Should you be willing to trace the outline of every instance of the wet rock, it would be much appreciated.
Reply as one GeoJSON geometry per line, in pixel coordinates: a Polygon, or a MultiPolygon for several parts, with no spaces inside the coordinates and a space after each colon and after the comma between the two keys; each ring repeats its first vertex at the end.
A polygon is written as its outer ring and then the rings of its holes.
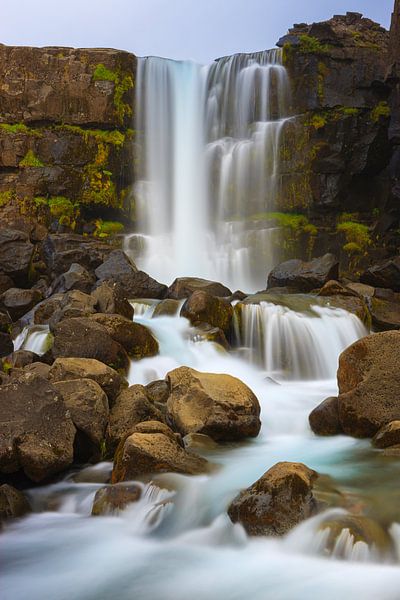
{"type": "Polygon", "coordinates": [[[50,381],[55,382],[73,379],[90,379],[94,381],[103,389],[107,396],[111,405],[120,392],[127,384],[123,377],[120,374],[110,367],[96,359],[84,358],[57,358],[54,362],[49,372],[49,377],[50,381]]]}
{"type": "Polygon", "coordinates": [[[199,450],[202,452],[208,451],[212,451],[219,448],[219,444],[210,437],[206,435],[197,433],[191,433],[184,436],[183,440],[184,448],[189,449],[199,450]]]}
{"type": "Polygon", "coordinates": [[[46,265],[49,271],[57,276],[67,272],[70,268],[72,264],[76,263],[88,270],[92,271],[100,265],[112,251],[112,247],[95,239],[75,234],[62,234],[60,233],[47,236],[43,243],[43,254],[46,265]]]}
{"type": "Polygon", "coordinates": [[[193,331],[194,333],[192,339],[195,341],[205,341],[212,342],[219,345],[228,351],[231,347],[225,335],[224,331],[217,327],[212,326],[207,323],[198,323],[193,331]]]}
{"type": "Polygon", "coordinates": [[[178,314],[180,309],[181,303],[180,301],[168,298],[163,300],[157,304],[152,315],[152,318],[163,316],[174,316],[178,314]]]}
{"type": "Polygon", "coordinates": [[[33,253],[34,248],[33,244],[29,241],[29,237],[25,232],[9,229],[0,229],[0,272],[10,277],[18,284],[26,282],[28,274],[29,267],[33,253]]]}
{"type": "Polygon", "coordinates": [[[400,302],[393,302],[375,297],[372,297],[370,303],[370,310],[374,329],[378,331],[384,331],[396,329],[400,329],[400,302]]]}
{"type": "Polygon", "coordinates": [[[91,295],[86,294],[78,290],[72,290],[60,296],[58,294],[51,298],[42,306],[35,311],[34,320],[40,320],[48,323],[51,330],[61,321],[68,318],[83,317],[87,317],[91,315],[95,312],[95,302],[91,295]],[[50,311],[54,305],[54,312],[50,311]],[[55,298],[55,304],[51,301],[55,298]],[[37,316],[37,310],[39,312],[37,316]]]}
{"type": "Polygon", "coordinates": [[[64,470],[72,464],[73,458],[73,446],[76,431],[64,401],[59,391],[46,380],[31,373],[25,373],[0,387],[0,473],[13,473],[22,469],[31,480],[38,482],[64,470]]]}
{"type": "Polygon", "coordinates": [[[162,415],[153,403],[148,398],[146,387],[136,384],[122,391],[117,397],[111,410],[107,438],[107,450],[114,451],[121,440],[127,437],[128,434],[132,433],[136,425],[145,421],[164,421],[162,415]]]}
{"type": "Polygon", "coordinates": [[[37,354],[33,352],[26,350],[19,350],[11,353],[7,358],[7,362],[10,367],[14,369],[22,369],[40,360],[41,357],[37,354]]]}
{"type": "Polygon", "coordinates": [[[339,263],[335,256],[331,254],[325,254],[324,256],[305,262],[298,259],[289,260],[278,265],[269,273],[267,286],[268,288],[281,287],[287,286],[303,292],[307,292],[321,287],[330,280],[338,278],[339,270],[339,263]]]}
{"type": "Polygon", "coordinates": [[[120,443],[114,458],[114,467],[112,477],[112,483],[134,479],[140,476],[153,473],[172,472],[193,475],[207,472],[208,464],[206,460],[192,453],[187,452],[178,442],[172,430],[164,424],[154,421],[138,424],[133,433],[120,443]]]}
{"type": "Polygon", "coordinates": [[[344,433],[357,437],[371,437],[377,432],[379,428],[391,421],[400,420],[400,401],[398,393],[399,378],[398,374],[400,339],[400,331],[388,331],[368,336],[354,343],[341,354],[339,359],[338,378],[339,394],[338,401],[339,419],[344,433]]]}
{"type": "Polygon", "coordinates": [[[258,435],[261,425],[259,417],[260,407],[257,398],[249,388],[238,379],[229,375],[220,374],[202,373],[188,367],[181,367],[167,373],[167,379],[170,389],[170,395],[167,402],[167,422],[184,436],[190,433],[203,433],[218,441],[238,440],[247,437],[254,437],[258,435]]]}
{"type": "Polygon", "coordinates": [[[174,281],[168,289],[167,298],[179,300],[187,298],[194,292],[199,291],[203,291],[213,296],[228,297],[233,293],[225,286],[220,283],[195,277],[184,277],[175,279],[174,281]]]}
{"type": "Polygon", "coordinates": [[[114,250],[109,255],[105,261],[95,270],[95,274],[98,279],[103,281],[117,279],[121,276],[126,275],[132,275],[138,271],[137,267],[131,259],[121,250],[114,250]]]}
{"type": "Polygon", "coordinates": [[[95,495],[92,508],[92,516],[114,515],[117,514],[123,510],[130,504],[139,500],[142,493],[142,488],[137,484],[132,484],[128,485],[124,484],[116,484],[114,485],[105,487],[98,490],[95,495]]]}
{"type": "Polygon", "coordinates": [[[338,406],[338,401],[337,397],[329,397],[316,407],[309,415],[309,421],[312,431],[318,435],[329,436],[341,433],[341,426],[339,421],[338,406]]]}
{"type": "Polygon", "coordinates": [[[127,298],[121,286],[115,282],[102,282],[91,294],[95,302],[95,306],[100,313],[109,314],[118,314],[132,321],[134,314],[134,310],[127,298]]]}
{"type": "Polygon", "coordinates": [[[93,446],[89,451],[89,456],[78,456],[79,459],[83,459],[89,460],[93,455],[98,458],[100,445],[105,436],[105,430],[108,422],[109,408],[107,396],[98,383],[90,379],[74,379],[65,381],[53,382],[53,385],[61,394],[67,407],[70,412],[72,420],[76,428],[86,436],[93,446]]]}
{"type": "Polygon", "coordinates": [[[351,282],[346,284],[346,288],[347,288],[353,291],[366,301],[370,299],[374,294],[375,290],[375,288],[366,284],[355,282],[351,282]]]}
{"type": "Polygon", "coordinates": [[[13,341],[9,333],[0,332],[0,358],[3,357],[7,356],[13,352],[14,348],[13,341]]]}
{"type": "Polygon", "coordinates": [[[54,359],[65,357],[89,358],[98,360],[117,370],[121,369],[126,370],[129,365],[129,360],[125,351],[121,345],[111,338],[106,328],[102,325],[88,318],[81,317],[64,319],[53,328],[54,341],[51,351],[54,359]]]}
{"type": "Polygon", "coordinates": [[[78,290],[86,294],[90,294],[95,283],[95,279],[93,275],[89,273],[89,271],[82,266],[76,263],[73,263],[67,272],[59,276],[52,285],[51,293],[64,293],[71,290],[78,290]]]}
{"type": "Polygon", "coordinates": [[[313,490],[318,474],[301,463],[279,462],[268,470],[263,476],[248,488],[240,493],[232,502],[228,509],[228,515],[232,521],[241,523],[249,535],[267,535],[278,536],[286,533],[300,522],[315,514],[318,510],[318,503],[313,494],[313,490]]]}
{"type": "Polygon", "coordinates": [[[201,323],[207,323],[222,330],[226,336],[230,336],[233,314],[233,306],[228,302],[215,296],[211,295],[207,292],[200,290],[192,293],[182,306],[180,313],[181,316],[186,318],[194,325],[201,323]]]}
{"type": "Polygon", "coordinates": [[[140,324],[127,319],[117,314],[105,314],[97,313],[92,316],[91,319],[105,327],[109,335],[125,349],[128,355],[136,359],[152,356],[158,354],[159,348],[157,341],[146,327],[140,324]]]}
{"type": "Polygon", "coordinates": [[[377,432],[373,438],[372,442],[374,446],[381,449],[396,445],[400,445],[400,420],[396,420],[388,423],[382,426],[377,432]]]}
{"type": "Polygon", "coordinates": [[[400,256],[397,256],[370,267],[361,275],[360,280],[363,283],[376,287],[388,288],[400,293],[400,256]]]}
{"type": "Polygon", "coordinates": [[[166,404],[170,392],[168,383],[164,380],[156,380],[146,385],[145,388],[147,396],[150,400],[152,402],[156,404],[166,404]]]}
{"type": "Polygon", "coordinates": [[[3,309],[7,311],[13,321],[15,321],[20,318],[32,309],[37,304],[42,300],[42,295],[40,291],[35,289],[27,289],[11,288],[4,292],[0,298],[0,304],[3,309]]]}
{"type": "Polygon", "coordinates": [[[7,520],[21,517],[32,511],[29,501],[23,493],[15,488],[7,484],[0,485],[0,530],[2,524],[7,520]]]}
{"type": "Polygon", "coordinates": [[[383,555],[390,556],[393,551],[393,543],[389,535],[382,527],[379,523],[370,518],[360,515],[346,514],[342,514],[334,517],[327,517],[320,526],[321,530],[329,530],[329,534],[325,547],[328,552],[333,553],[335,557],[347,559],[346,552],[348,545],[343,543],[338,546],[338,540],[346,530],[349,536],[352,536],[352,544],[362,542],[368,546],[371,551],[377,551],[383,555]]]}
{"type": "Polygon", "coordinates": [[[355,315],[368,327],[370,327],[371,321],[371,316],[367,306],[365,302],[358,296],[342,295],[337,294],[333,296],[324,296],[325,305],[330,306],[336,308],[340,308],[349,312],[355,315]]]}
{"type": "Polygon", "coordinates": [[[335,280],[330,280],[318,291],[318,296],[328,296],[328,297],[337,295],[342,296],[353,296],[358,297],[358,293],[354,290],[347,286],[342,285],[341,283],[335,280]]]}
{"type": "Polygon", "coordinates": [[[48,379],[51,366],[45,363],[39,361],[35,361],[30,364],[27,364],[24,368],[23,366],[24,371],[31,373],[33,373],[45,379],[48,379]]]}
{"type": "Polygon", "coordinates": [[[8,276],[3,273],[0,272],[0,295],[2,294],[9,289],[15,287],[15,285],[12,279],[8,276]]]}

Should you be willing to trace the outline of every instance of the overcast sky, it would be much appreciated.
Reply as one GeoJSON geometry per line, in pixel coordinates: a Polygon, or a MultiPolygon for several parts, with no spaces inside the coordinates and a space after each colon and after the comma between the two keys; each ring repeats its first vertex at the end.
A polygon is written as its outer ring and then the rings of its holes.
{"type": "Polygon", "coordinates": [[[277,40],[294,22],[308,22],[324,20],[335,14],[342,14],[348,11],[360,12],[388,27],[394,0],[0,0],[0,42],[12,45],[59,45],[81,47],[112,47],[128,50],[140,56],[155,55],[179,59],[191,59],[204,64],[222,55],[266,49],[274,46],[277,40]]]}

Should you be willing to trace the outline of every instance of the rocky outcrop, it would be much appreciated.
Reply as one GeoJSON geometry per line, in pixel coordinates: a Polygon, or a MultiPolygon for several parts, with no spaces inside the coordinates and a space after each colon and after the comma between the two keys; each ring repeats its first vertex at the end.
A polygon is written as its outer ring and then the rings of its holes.
{"type": "Polygon", "coordinates": [[[140,476],[154,473],[171,472],[194,475],[206,472],[208,468],[207,460],[187,451],[181,446],[172,430],[164,424],[156,421],[149,421],[137,425],[133,433],[120,443],[114,458],[114,466],[112,477],[112,483],[134,479],[140,476]]]}
{"type": "Polygon", "coordinates": [[[360,280],[361,282],[372,286],[391,289],[397,292],[400,292],[400,255],[389,259],[381,262],[381,263],[371,266],[361,275],[360,280]]]}
{"type": "Polygon", "coordinates": [[[313,494],[314,485],[318,477],[317,473],[301,463],[280,462],[272,467],[257,481],[241,493],[233,500],[228,509],[228,515],[232,521],[241,523],[249,535],[283,535],[300,522],[316,513],[318,509],[318,503],[313,494]]]}
{"type": "Polygon", "coordinates": [[[229,441],[258,436],[261,424],[259,418],[260,406],[255,394],[242,382],[238,379],[229,375],[222,374],[202,373],[188,367],[180,367],[168,373],[167,378],[170,390],[170,394],[167,403],[167,422],[183,436],[192,433],[203,433],[218,441],[229,441]]]}
{"type": "Polygon", "coordinates": [[[283,287],[287,287],[299,291],[306,292],[321,287],[330,280],[338,278],[339,272],[339,264],[336,258],[331,254],[327,254],[321,257],[316,258],[308,262],[304,262],[299,259],[293,259],[277,265],[270,273],[268,277],[268,288],[283,287]]]}
{"type": "Polygon", "coordinates": [[[194,325],[201,323],[207,323],[212,326],[221,329],[225,335],[229,336],[231,328],[233,315],[233,310],[232,306],[228,301],[219,298],[199,289],[190,295],[181,308],[180,315],[188,319],[194,325]]]}
{"type": "Polygon", "coordinates": [[[233,293],[225,286],[220,283],[195,277],[182,277],[174,280],[174,281],[168,289],[168,298],[172,299],[179,300],[189,297],[194,292],[199,291],[203,291],[213,296],[228,297],[233,293]]]}

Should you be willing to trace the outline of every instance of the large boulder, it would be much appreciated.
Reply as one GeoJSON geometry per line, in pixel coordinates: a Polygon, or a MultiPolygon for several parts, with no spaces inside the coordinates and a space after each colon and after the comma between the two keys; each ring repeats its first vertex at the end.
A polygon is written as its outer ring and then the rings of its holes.
{"type": "Polygon", "coordinates": [[[56,294],[40,303],[36,308],[34,314],[34,324],[48,324],[53,327],[65,318],[80,317],[87,317],[95,312],[95,301],[90,295],[77,290],[72,290],[64,294],[56,294]]]}
{"type": "Polygon", "coordinates": [[[181,302],[173,299],[168,298],[163,300],[162,300],[156,305],[152,314],[152,318],[163,316],[174,316],[178,314],[181,306],[181,302]]]}
{"type": "Polygon", "coordinates": [[[368,268],[360,277],[361,282],[372,286],[391,289],[397,292],[400,292],[400,256],[396,256],[392,258],[381,262],[368,268]]]}
{"type": "Polygon", "coordinates": [[[339,393],[338,400],[338,411],[340,423],[344,433],[357,437],[371,437],[384,425],[392,421],[400,419],[400,398],[398,393],[399,383],[400,343],[400,331],[388,331],[368,336],[354,343],[341,354],[339,359],[338,378],[339,393]]]}
{"type": "Polygon", "coordinates": [[[318,435],[322,435],[326,436],[335,435],[341,433],[342,431],[339,419],[338,408],[338,401],[337,397],[329,397],[316,407],[309,415],[309,421],[312,431],[318,435]]]}
{"type": "Polygon", "coordinates": [[[382,426],[378,431],[373,438],[372,442],[374,446],[381,449],[390,447],[391,446],[396,446],[400,444],[400,420],[395,420],[397,421],[392,421],[382,426]]]}
{"type": "Polygon", "coordinates": [[[202,373],[188,367],[180,367],[168,373],[167,378],[170,388],[170,395],[167,402],[167,419],[169,424],[183,436],[189,433],[203,433],[218,441],[238,440],[247,437],[254,437],[258,435],[261,425],[259,417],[260,411],[259,403],[253,392],[242,382],[238,379],[229,375],[222,374],[202,373]]]}
{"type": "Polygon", "coordinates": [[[263,476],[248,488],[243,491],[233,500],[228,509],[228,515],[232,521],[241,523],[249,535],[267,535],[278,536],[286,533],[300,522],[310,517],[318,512],[318,503],[313,494],[314,485],[318,477],[318,473],[301,463],[279,462],[268,470],[263,476]]]}
{"type": "Polygon", "coordinates": [[[52,293],[64,293],[71,290],[77,290],[90,295],[95,282],[95,278],[89,271],[79,264],[73,262],[68,271],[62,274],[56,279],[52,285],[51,290],[52,293]]]}
{"type": "Polygon", "coordinates": [[[34,481],[38,482],[64,470],[72,464],[74,439],[76,431],[63,398],[59,391],[46,380],[32,373],[23,373],[6,384],[0,387],[0,473],[13,473],[22,469],[27,476],[34,481]]]}
{"type": "Polygon", "coordinates": [[[127,384],[123,377],[115,370],[98,360],[89,358],[57,358],[52,365],[48,375],[51,382],[56,382],[74,379],[90,379],[96,382],[103,390],[106,394],[111,405],[122,390],[127,384]]]}
{"type": "Polygon", "coordinates": [[[60,392],[69,411],[73,422],[78,431],[82,433],[89,441],[93,447],[89,449],[89,456],[79,456],[80,459],[87,459],[91,458],[92,452],[96,457],[96,450],[99,454],[100,445],[105,435],[109,412],[108,398],[98,383],[90,379],[74,379],[55,382],[52,385],[60,392]]]}
{"type": "Polygon", "coordinates": [[[13,351],[14,350],[14,346],[13,341],[9,333],[0,332],[0,358],[10,355],[13,351]]]}
{"type": "Polygon", "coordinates": [[[90,271],[94,270],[103,262],[113,249],[108,245],[98,240],[70,233],[65,234],[59,233],[47,236],[43,243],[43,254],[46,265],[49,271],[55,275],[60,275],[67,272],[70,268],[72,264],[76,263],[90,271]]]}
{"type": "Polygon", "coordinates": [[[93,502],[91,515],[93,516],[116,515],[126,508],[130,503],[137,502],[141,497],[142,493],[142,489],[139,484],[130,484],[118,483],[120,484],[111,485],[97,490],[93,502]]]}
{"type": "Polygon", "coordinates": [[[64,319],[53,328],[54,341],[51,351],[54,359],[64,357],[92,358],[100,361],[108,365],[117,370],[126,370],[129,364],[129,359],[123,347],[110,336],[106,328],[102,325],[88,318],[81,317],[64,319]]]}
{"type": "Polygon", "coordinates": [[[181,308],[180,315],[188,319],[194,325],[201,323],[207,323],[222,330],[228,337],[231,329],[233,314],[233,306],[227,301],[211,295],[207,292],[199,290],[192,293],[181,308]]]}
{"type": "Polygon", "coordinates": [[[111,314],[118,314],[125,317],[130,320],[132,320],[134,315],[134,310],[127,298],[121,286],[116,282],[102,282],[91,294],[97,309],[100,313],[111,314]]]}
{"type": "Polygon", "coordinates": [[[118,277],[125,275],[132,275],[139,270],[138,269],[131,259],[121,250],[114,250],[109,255],[105,261],[100,266],[96,268],[95,273],[96,277],[100,280],[107,280],[118,279],[118,277]]]}
{"type": "Polygon", "coordinates": [[[15,285],[12,279],[7,275],[6,275],[0,271],[0,295],[2,294],[9,289],[13,287],[15,287],[15,285]]]}
{"type": "Polygon", "coordinates": [[[372,319],[372,324],[375,330],[380,331],[394,330],[400,329],[400,302],[395,302],[377,297],[373,296],[370,300],[370,311],[372,319]]]}
{"type": "Polygon", "coordinates": [[[19,231],[8,229],[0,229],[0,272],[11,277],[17,283],[23,283],[26,281],[31,260],[33,253],[34,247],[26,233],[19,231]]]}
{"type": "Polygon", "coordinates": [[[213,296],[228,297],[232,294],[231,290],[222,284],[218,282],[192,277],[182,277],[174,280],[174,281],[168,289],[167,298],[179,300],[189,297],[194,292],[199,291],[203,291],[213,296]]]}
{"type": "Polygon", "coordinates": [[[116,399],[110,413],[107,441],[107,451],[114,451],[121,440],[127,437],[127,435],[133,432],[135,426],[140,423],[146,421],[163,421],[162,415],[153,403],[149,400],[146,388],[138,384],[130,387],[122,391],[116,399]]]}
{"type": "Polygon", "coordinates": [[[127,319],[117,314],[105,314],[97,313],[92,316],[91,319],[105,327],[109,335],[125,349],[129,356],[138,359],[145,357],[153,356],[157,354],[159,350],[158,343],[149,330],[145,326],[127,319]]]}
{"type": "Polygon", "coordinates": [[[335,256],[331,254],[325,254],[324,256],[305,262],[299,259],[291,259],[276,266],[269,274],[267,288],[286,287],[292,288],[297,291],[308,292],[316,288],[320,288],[330,280],[338,278],[339,272],[339,263],[335,256]]]}
{"type": "Polygon", "coordinates": [[[32,511],[29,501],[23,493],[12,486],[7,484],[0,485],[0,529],[3,522],[10,519],[21,517],[32,511]]]}
{"type": "Polygon", "coordinates": [[[11,288],[4,292],[0,298],[0,304],[2,308],[8,312],[13,321],[17,320],[28,312],[42,300],[42,295],[40,291],[36,289],[27,289],[11,288]]]}
{"type": "Polygon", "coordinates": [[[120,443],[114,458],[114,466],[112,477],[112,483],[134,479],[141,476],[154,473],[171,472],[194,475],[206,472],[209,468],[206,460],[192,453],[187,452],[178,441],[176,436],[171,429],[161,422],[149,421],[137,425],[133,433],[120,443]]]}

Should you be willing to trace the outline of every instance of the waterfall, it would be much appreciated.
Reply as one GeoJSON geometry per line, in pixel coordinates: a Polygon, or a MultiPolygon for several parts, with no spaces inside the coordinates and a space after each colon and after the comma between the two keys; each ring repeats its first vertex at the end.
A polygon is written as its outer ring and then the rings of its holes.
{"type": "Polygon", "coordinates": [[[263,367],[269,374],[290,379],[326,379],[335,378],[339,354],[353,342],[367,334],[367,330],[357,316],[342,309],[325,307],[311,304],[306,312],[299,312],[288,308],[288,307],[267,302],[261,302],[257,304],[240,304],[240,314],[238,328],[239,343],[248,349],[250,361],[263,367]]]}
{"type": "Polygon", "coordinates": [[[126,250],[131,253],[141,268],[168,284],[177,276],[193,275],[218,280],[230,286],[251,290],[265,286],[266,275],[277,259],[273,249],[278,230],[268,224],[268,213],[274,209],[279,187],[279,142],[288,112],[289,86],[286,71],[282,65],[280,49],[250,54],[240,54],[220,59],[206,68],[190,62],[179,62],[152,57],[139,59],[137,81],[136,129],[137,133],[135,198],[136,202],[137,231],[127,239],[126,250]]]}

